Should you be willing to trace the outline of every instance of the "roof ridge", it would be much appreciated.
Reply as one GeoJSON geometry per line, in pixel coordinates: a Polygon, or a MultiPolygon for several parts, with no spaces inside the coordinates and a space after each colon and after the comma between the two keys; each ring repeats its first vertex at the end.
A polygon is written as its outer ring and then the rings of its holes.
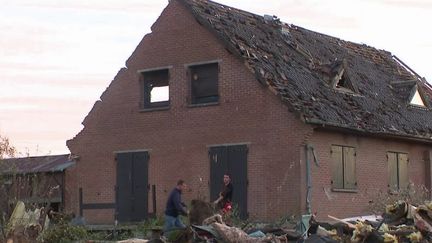
{"type": "Polygon", "coordinates": [[[249,14],[254,16],[263,18],[264,20],[264,16],[251,12],[238,8],[230,6],[223,4],[210,0],[178,0],[185,3],[190,4],[190,2],[204,2],[209,3],[213,5],[219,5],[219,7],[227,8],[239,11],[240,12],[249,14]]]}
{"type": "MultiPolygon", "coordinates": [[[[378,52],[379,53],[383,52],[387,53],[391,55],[392,54],[391,52],[384,49],[380,49],[368,44],[364,43],[347,40],[331,35],[314,30],[303,27],[292,23],[285,22],[281,20],[275,15],[271,14],[270,16],[276,17],[278,22],[279,20],[280,24],[283,24],[290,26],[288,27],[293,27],[319,35],[323,37],[326,37],[334,39],[340,41],[356,45],[363,47],[366,47],[378,52]]],[[[248,14],[259,18],[265,21],[265,19],[264,15],[261,15],[245,10],[230,6],[216,2],[212,0],[179,0],[186,3],[190,6],[190,2],[202,2],[209,3],[218,7],[221,7],[228,8],[231,10],[235,10],[239,12],[244,14],[248,14]]]]}
{"type": "Polygon", "coordinates": [[[59,154],[57,155],[49,155],[35,156],[37,155],[32,156],[20,157],[16,157],[1,159],[4,161],[10,160],[27,159],[31,159],[47,157],[56,157],[65,156],[69,156],[69,154],[59,154]]]}

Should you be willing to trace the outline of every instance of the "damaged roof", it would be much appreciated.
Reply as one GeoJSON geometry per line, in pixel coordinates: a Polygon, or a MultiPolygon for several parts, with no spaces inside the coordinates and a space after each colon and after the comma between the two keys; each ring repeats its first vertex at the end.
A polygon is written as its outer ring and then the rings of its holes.
{"type": "Polygon", "coordinates": [[[247,67],[255,74],[257,80],[267,86],[285,102],[291,110],[297,112],[306,123],[329,127],[341,128],[368,133],[416,138],[428,141],[432,140],[432,117],[431,106],[432,90],[430,85],[389,52],[368,46],[347,41],[281,22],[276,16],[261,16],[206,0],[179,0],[190,10],[198,22],[206,27],[223,42],[228,50],[242,59],[247,67]],[[417,88],[421,94],[426,106],[422,107],[410,105],[410,99],[417,88]],[[345,83],[340,85],[341,79],[345,83]]]}
{"type": "Polygon", "coordinates": [[[39,156],[35,157],[13,158],[0,160],[0,174],[29,174],[33,173],[54,172],[59,172],[63,171],[71,166],[75,164],[75,162],[69,158],[69,154],[65,154],[61,155],[39,156]]]}

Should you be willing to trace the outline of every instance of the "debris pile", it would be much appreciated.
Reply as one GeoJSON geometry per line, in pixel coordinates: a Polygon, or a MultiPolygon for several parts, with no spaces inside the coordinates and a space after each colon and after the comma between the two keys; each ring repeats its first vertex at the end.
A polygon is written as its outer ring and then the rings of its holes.
{"type": "Polygon", "coordinates": [[[224,223],[221,215],[217,214],[204,220],[202,226],[191,225],[197,239],[207,241],[214,238],[218,242],[246,242],[244,243],[253,242],[261,243],[268,242],[289,242],[288,235],[265,234],[261,231],[256,231],[248,234],[240,228],[234,227],[229,226],[224,223]]]}
{"type": "Polygon", "coordinates": [[[371,220],[359,220],[355,221],[343,220],[338,220],[338,224],[330,225],[332,224],[317,223],[312,217],[311,224],[309,231],[309,235],[314,234],[322,235],[338,242],[391,242],[395,243],[406,242],[432,242],[432,203],[429,202],[422,205],[416,206],[410,204],[404,201],[399,201],[391,205],[387,205],[381,219],[371,220]]]}
{"type": "MultiPolygon", "coordinates": [[[[309,218],[299,227],[285,225],[255,224],[247,222],[241,226],[236,227],[226,223],[223,216],[214,212],[211,203],[196,201],[192,205],[190,216],[191,226],[185,230],[181,230],[170,237],[166,235],[148,240],[140,239],[131,239],[119,242],[217,242],[235,243],[237,242],[276,243],[301,242],[308,243],[330,243],[334,242],[359,243],[421,243],[432,242],[432,202],[427,202],[421,205],[413,205],[403,201],[399,201],[391,205],[386,205],[385,212],[381,217],[364,217],[344,219],[339,219],[329,215],[329,219],[336,223],[318,222],[313,215],[309,218]]],[[[43,209],[27,210],[22,202],[18,202],[7,226],[7,242],[36,242],[37,236],[41,234],[43,230],[47,228],[49,220],[47,214],[43,209]]]]}
{"type": "Polygon", "coordinates": [[[333,220],[337,222],[333,224],[321,222],[317,222],[313,216],[311,217],[307,231],[303,232],[297,232],[292,229],[280,228],[269,229],[264,227],[251,229],[247,230],[236,227],[232,227],[224,223],[221,215],[217,214],[207,218],[199,225],[192,224],[191,228],[197,240],[207,241],[211,239],[220,242],[255,242],[259,243],[268,242],[312,242],[316,243],[323,242],[351,242],[355,243],[366,242],[401,243],[410,242],[417,243],[428,242],[432,242],[432,201],[418,206],[412,205],[404,201],[399,201],[391,205],[386,206],[385,213],[380,217],[357,220],[350,219],[344,220],[329,216],[333,220]]]}

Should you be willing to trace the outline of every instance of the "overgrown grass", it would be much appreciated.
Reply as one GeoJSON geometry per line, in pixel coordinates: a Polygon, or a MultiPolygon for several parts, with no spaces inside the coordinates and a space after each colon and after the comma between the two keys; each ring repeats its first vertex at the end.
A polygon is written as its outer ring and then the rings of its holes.
{"type": "Polygon", "coordinates": [[[158,217],[148,219],[139,224],[135,233],[136,234],[141,234],[144,236],[148,236],[153,228],[162,228],[164,223],[164,220],[162,216],[156,216],[158,217]]]}

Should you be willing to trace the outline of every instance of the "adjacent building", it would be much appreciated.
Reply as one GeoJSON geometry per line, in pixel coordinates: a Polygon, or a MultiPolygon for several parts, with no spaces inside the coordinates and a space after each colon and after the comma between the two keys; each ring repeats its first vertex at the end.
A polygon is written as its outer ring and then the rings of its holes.
{"type": "MultiPolygon", "coordinates": [[[[55,211],[60,211],[64,210],[65,198],[67,191],[65,180],[65,171],[75,164],[68,154],[62,155],[54,155],[16,158],[12,158],[0,160],[0,190],[1,198],[0,203],[5,204],[9,204],[12,208],[18,200],[25,202],[27,205],[44,206],[49,206],[55,211]]],[[[7,205],[2,205],[3,209],[7,208],[7,205]]]]}

